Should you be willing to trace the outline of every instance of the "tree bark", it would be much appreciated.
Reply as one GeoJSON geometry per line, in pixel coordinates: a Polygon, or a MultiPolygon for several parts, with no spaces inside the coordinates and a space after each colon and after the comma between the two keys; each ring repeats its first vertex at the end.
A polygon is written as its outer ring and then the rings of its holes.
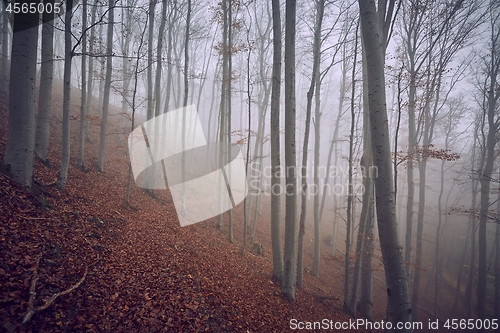
{"type": "Polygon", "coordinates": [[[72,48],[72,35],[71,31],[72,25],[72,14],[73,0],[69,0],[66,2],[65,25],[65,56],[63,82],[63,113],[62,136],[62,154],[60,170],[58,180],[58,187],[61,191],[65,191],[66,182],[67,182],[70,158],[70,124],[71,78],[72,48]]]}
{"type": "Polygon", "coordinates": [[[280,218],[281,208],[281,181],[280,172],[281,168],[280,153],[280,104],[281,82],[281,63],[282,41],[281,25],[280,4],[280,0],[272,0],[273,32],[273,58],[272,81],[271,108],[271,229],[273,262],[273,276],[282,282],[283,270],[283,259],[281,235],[281,222],[280,218]]]}
{"type": "Polygon", "coordinates": [[[285,28],[285,145],[286,185],[286,201],[285,234],[284,271],[282,290],[283,294],[290,300],[295,301],[295,291],[297,262],[296,251],[297,244],[296,233],[296,204],[297,200],[296,167],[295,131],[296,127],[295,74],[295,46],[296,24],[296,0],[286,0],[285,28]]]}
{"type": "MultiPolygon", "coordinates": [[[[41,160],[46,165],[51,165],[48,156],[50,129],[50,116],[52,104],[53,59],[54,47],[53,48],[54,32],[53,21],[54,13],[46,11],[43,14],[44,23],[42,26],[42,53],[40,73],[39,101],[38,106],[38,112],[36,120],[36,125],[35,156],[41,160]]],[[[54,0],[44,0],[45,4],[54,4],[54,0]]]]}
{"type": "MultiPolygon", "coordinates": [[[[87,76],[86,57],[85,53],[87,52],[87,36],[85,31],[87,27],[87,0],[82,0],[83,5],[82,10],[83,10],[82,19],[82,33],[86,34],[83,36],[82,45],[81,67],[82,71],[81,76],[81,90],[80,121],[79,146],[78,167],[83,170],[85,169],[85,141],[86,137],[87,117],[87,113],[86,113],[88,109],[86,105],[87,101],[87,84],[86,86],[87,76]]],[[[88,92],[90,94],[92,92],[88,92]]]]}
{"type": "Polygon", "coordinates": [[[109,99],[111,84],[112,65],[113,53],[113,37],[114,15],[114,0],[109,0],[108,7],[109,5],[108,18],[107,43],[106,69],[106,73],[103,96],[102,115],[100,133],[99,147],[98,162],[98,171],[103,173],[104,169],[104,164],[106,147],[107,131],[107,127],[109,103],[109,99]]]}
{"type": "Polygon", "coordinates": [[[374,179],[376,196],[376,210],[378,227],[386,278],[388,304],[387,305],[387,318],[394,326],[398,322],[410,323],[412,321],[405,267],[403,257],[402,249],[399,243],[395,210],[394,191],[392,172],[385,90],[385,76],[384,72],[385,52],[388,31],[392,18],[392,11],[394,7],[394,1],[390,1],[387,5],[384,1],[377,2],[379,6],[377,11],[374,1],[365,1],[359,0],[359,5],[363,39],[366,47],[367,59],[367,70],[372,149],[374,165],[378,170],[378,177],[374,179]],[[389,6],[387,14],[385,5],[389,6]]]}
{"type": "MultiPolygon", "coordinates": [[[[32,186],[33,177],[35,142],[35,113],[34,102],[36,73],[38,31],[38,14],[22,13],[14,14],[14,19],[11,60],[9,98],[9,124],[6,150],[3,162],[8,171],[16,182],[28,187],[32,186]]],[[[32,1],[21,1],[28,4],[38,2],[32,1]]]]}

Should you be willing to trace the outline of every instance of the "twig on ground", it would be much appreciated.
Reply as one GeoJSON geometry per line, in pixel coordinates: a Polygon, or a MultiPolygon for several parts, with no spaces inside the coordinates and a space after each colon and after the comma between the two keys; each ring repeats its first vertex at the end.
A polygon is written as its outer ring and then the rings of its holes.
{"type": "Polygon", "coordinates": [[[61,292],[57,293],[53,295],[42,305],[38,307],[34,308],[33,304],[36,297],[36,293],[35,289],[38,278],[38,267],[41,257],[41,255],[37,262],[32,281],[30,289],[30,296],[29,300],[28,311],[24,317],[21,325],[25,325],[29,323],[33,316],[35,314],[46,309],[52,305],[56,299],[62,296],[66,295],[70,293],[79,287],[84,281],[88,273],[88,267],[85,268],[85,271],[81,279],[75,284],[69,288],[61,292]]]}

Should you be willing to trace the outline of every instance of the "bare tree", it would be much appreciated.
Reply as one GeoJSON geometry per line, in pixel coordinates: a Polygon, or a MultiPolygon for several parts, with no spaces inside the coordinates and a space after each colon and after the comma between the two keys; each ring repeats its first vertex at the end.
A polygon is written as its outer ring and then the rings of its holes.
{"type": "Polygon", "coordinates": [[[296,167],[295,132],[296,128],[295,81],[295,46],[296,24],[296,0],[286,0],[285,28],[285,145],[286,187],[286,206],[285,229],[284,268],[282,287],[283,294],[289,299],[295,301],[296,270],[297,266],[296,248],[297,244],[296,233],[296,206],[297,200],[296,167]]]}
{"type": "Polygon", "coordinates": [[[498,101],[500,97],[500,77],[500,5],[498,2],[490,1],[488,17],[489,29],[488,53],[482,57],[482,66],[485,74],[480,91],[483,97],[482,102],[482,111],[486,117],[486,123],[487,129],[483,128],[486,134],[484,165],[479,174],[480,190],[480,205],[478,238],[479,254],[478,258],[477,311],[477,317],[484,320],[486,316],[487,265],[486,260],[487,228],[488,214],[490,202],[490,188],[496,154],[495,148],[499,140],[500,119],[498,109],[498,101]]]}
{"type": "Polygon", "coordinates": [[[280,4],[279,0],[272,0],[273,32],[273,59],[272,82],[271,109],[271,161],[272,165],[271,172],[271,231],[273,259],[273,275],[280,281],[282,281],[283,269],[283,258],[281,240],[281,228],[280,211],[281,191],[275,193],[275,189],[281,187],[279,172],[281,168],[280,153],[280,103],[281,81],[281,56],[282,42],[281,25],[280,4]]]}
{"type": "MultiPolygon", "coordinates": [[[[9,123],[7,143],[3,164],[14,180],[23,185],[31,187],[33,179],[35,140],[35,122],[34,95],[35,91],[38,31],[38,14],[21,13],[14,14],[14,19],[11,60],[9,98],[9,123]]],[[[21,4],[28,4],[33,3],[37,5],[37,1],[25,1],[21,4]]]]}
{"type": "MultiPolygon", "coordinates": [[[[50,130],[50,115],[52,103],[52,91],[53,69],[53,54],[54,50],[53,46],[54,32],[53,21],[54,15],[53,11],[45,11],[43,14],[43,21],[45,22],[42,26],[42,55],[40,73],[40,80],[39,95],[38,112],[36,122],[36,127],[35,156],[41,160],[45,164],[50,166],[51,164],[48,158],[48,153],[50,130]]],[[[45,4],[54,4],[54,0],[44,0],[45,4]]]]}
{"type": "MultiPolygon", "coordinates": [[[[298,248],[297,279],[297,283],[301,288],[303,284],[303,254],[307,200],[307,165],[310,125],[312,101],[316,84],[316,79],[319,74],[321,39],[321,32],[324,13],[325,0],[318,0],[315,2],[316,12],[316,16],[314,32],[313,53],[313,61],[312,74],[309,89],[307,93],[306,119],[305,126],[305,133],[303,145],[303,149],[301,175],[301,211],[299,227],[298,248]]],[[[315,276],[319,277],[319,227],[319,223],[315,223],[314,228],[315,242],[318,246],[315,246],[315,252],[312,271],[315,276]]]]}
{"type": "Polygon", "coordinates": [[[408,323],[412,322],[407,282],[402,250],[398,237],[394,195],[394,189],[391,162],[391,152],[389,138],[385,89],[385,77],[384,68],[386,47],[395,5],[395,1],[378,1],[378,8],[373,1],[365,1],[359,0],[361,28],[367,55],[367,74],[373,161],[375,166],[378,170],[378,177],[374,179],[376,196],[376,210],[380,241],[385,270],[388,302],[387,309],[387,320],[393,323],[402,322],[408,323]]]}
{"type": "Polygon", "coordinates": [[[64,35],[65,39],[65,56],[63,82],[63,113],[62,136],[62,154],[60,170],[58,180],[58,186],[60,190],[64,191],[67,182],[70,158],[70,122],[71,78],[71,66],[73,54],[72,47],[72,14],[73,0],[69,0],[66,2],[65,25],[65,31],[64,35]]]}
{"type": "Polygon", "coordinates": [[[355,115],[355,91],[356,87],[355,82],[357,56],[359,23],[356,30],[355,39],[354,56],[352,70],[351,99],[350,108],[351,118],[351,122],[349,138],[348,176],[348,191],[347,204],[346,221],[347,229],[346,231],[344,267],[344,309],[349,310],[350,300],[349,302],[350,264],[351,240],[353,232],[352,233],[353,225],[353,195],[354,197],[353,188],[353,170],[354,148],[354,144],[355,124],[356,120],[355,115]]]}
{"type": "Polygon", "coordinates": [[[82,17],[82,47],[81,70],[81,90],[80,121],[79,153],[78,158],[78,167],[83,170],[85,170],[85,163],[84,159],[85,153],[85,146],[86,132],[88,124],[87,116],[88,108],[86,104],[87,102],[87,93],[92,94],[91,90],[87,92],[87,67],[86,63],[87,57],[85,53],[87,52],[87,38],[86,34],[87,24],[87,0],[83,0],[83,4],[82,8],[83,12],[82,17]]]}
{"type": "Polygon", "coordinates": [[[113,49],[113,37],[114,15],[114,0],[109,0],[108,5],[108,20],[107,37],[106,60],[106,73],[103,96],[102,112],[99,144],[98,163],[97,167],[99,172],[104,172],[104,165],[106,148],[107,130],[108,121],[109,99],[111,84],[113,49]]]}

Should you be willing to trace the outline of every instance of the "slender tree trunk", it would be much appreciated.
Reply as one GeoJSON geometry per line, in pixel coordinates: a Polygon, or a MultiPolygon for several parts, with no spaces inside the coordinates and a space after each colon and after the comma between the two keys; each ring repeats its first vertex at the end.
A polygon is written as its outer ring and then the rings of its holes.
{"type": "Polygon", "coordinates": [[[295,131],[296,127],[295,74],[295,51],[296,19],[296,0],[286,0],[285,28],[285,133],[285,154],[286,176],[286,202],[285,235],[284,268],[282,290],[283,294],[290,300],[295,301],[295,291],[297,262],[296,251],[297,246],[296,233],[296,209],[297,197],[296,170],[295,131]]]}
{"type": "MultiPolygon", "coordinates": [[[[90,114],[90,108],[92,104],[93,92],[94,70],[94,57],[90,56],[89,59],[87,90],[86,115],[90,114]]],[[[89,49],[89,54],[93,54],[94,50],[95,40],[95,27],[90,28],[89,49]]],[[[95,0],[91,12],[91,22],[95,22],[96,20],[97,5],[96,5],[95,0]]],[[[90,141],[88,136],[89,127],[87,123],[86,132],[86,141],[90,141]]]]}
{"type": "Polygon", "coordinates": [[[279,173],[281,169],[280,152],[280,104],[281,82],[281,58],[282,42],[281,25],[280,4],[280,0],[272,0],[273,32],[273,58],[272,81],[271,110],[271,231],[273,259],[273,276],[282,282],[283,270],[283,260],[281,234],[281,222],[280,218],[281,202],[281,181],[279,173]]]}
{"type": "MultiPolygon", "coordinates": [[[[184,88],[183,107],[187,107],[189,91],[189,81],[188,77],[189,63],[189,40],[191,17],[191,0],[188,0],[187,4],[186,23],[186,27],[184,45],[184,88]]],[[[185,153],[186,149],[185,147],[186,129],[186,125],[185,111],[182,115],[182,165],[185,165],[185,153]]],[[[182,202],[180,215],[185,215],[185,175],[186,169],[182,167],[182,202]]]]}
{"type": "MultiPolygon", "coordinates": [[[[228,67],[228,47],[227,43],[228,33],[228,15],[227,0],[223,0],[221,4],[223,7],[223,16],[222,55],[223,59],[221,92],[220,111],[220,118],[219,122],[220,132],[220,144],[219,165],[225,165],[224,161],[226,156],[225,151],[227,147],[226,139],[228,138],[227,120],[226,117],[228,87],[227,87],[230,75],[228,67]]],[[[218,230],[222,231],[223,214],[219,214],[216,226],[218,230]]],[[[219,192],[224,190],[223,180],[220,178],[219,192]]],[[[222,208],[222,196],[219,194],[219,203],[222,208]]]]}
{"type": "Polygon", "coordinates": [[[102,116],[100,132],[99,150],[98,159],[98,171],[103,173],[104,169],[104,164],[106,147],[107,131],[107,127],[109,103],[109,99],[111,84],[112,65],[113,51],[113,36],[114,14],[114,0],[109,0],[108,7],[109,5],[108,18],[107,43],[106,70],[106,75],[103,95],[102,116]]]}
{"type": "MultiPolygon", "coordinates": [[[[38,107],[38,112],[36,120],[36,126],[35,155],[46,165],[51,166],[48,155],[50,131],[50,117],[52,102],[53,60],[54,49],[53,45],[54,37],[54,30],[53,23],[54,13],[46,11],[42,14],[45,22],[42,26],[42,54],[40,74],[39,100],[38,107]]],[[[54,4],[54,0],[45,0],[44,4],[54,4]]]]}
{"type": "Polygon", "coordinates": [[[72,23],[72,14],[73,0],[69,0],[66,4],[65,23],[65,57],[64,66],[63,89],[63,113],[62,136],[62,154],[61,165],[58,180],[58,186],[61,191],[65,191],[68,174],[70,158],[70,101],[71,83],[72,41],[71,43],[72,37],[71,31],[72,23]]]}
{"type": "MultiPolygon", "coordinates": [[[[248,52],[246,64],[247,76],[246,85],[248,104],[248,127],[247,146],[246,153],[245,170],[245,174],[248,174],[248,169],[250,154],[251,128],[251,111],[252,95],[250,80],[250,67],[252,47],[248,47],[248,52]]],[[[247,236],[249,216],[248,203],[248,195],[244,200],[244,214],[243,237],[243,243],[242,247],[241,254],[244,255],[247,241],[247,236]]],[[[247,30],[247,42],[250,46],[250,41],[251,21],[247,30]]],[[[243,126],[241,123],[241,127],[243,130],[243,126]]],[[[209,124],[210,127],[210,121],[209,124]]]]}
{"type": "MultiPolygon", "coordinates": [[[[365,165],[365,172],[363,176],[364,188],[363,207],[366,201],[367,208],[366,210],[365,235],[363,241],[363,247],[361,253],[361,295],[358,307],[362,315],[369,320],[372,320],[373,306],[373,296],[372,289],[373,276],[372,261],[374,250],[374,229],[375,223],[374,190],[373,175],[371,170],[373,169],[373,160],[371,136],[370,115],[368,94],[366,52],[362,51],[363,99],[363,130],[364,146],[363,161],[365,165]]],[[[363,42],[362,47],[364,48],[363,42]]]]}
{"type": "Polygon", "coordinates": [[[367,70],[372,148],[374,164],[378,171],[378,176],[374,179],[376,195],[376,210],[379,235],[385,271],[388,302],[387,309],[387,319],[395,326],[397,322],[412,323],[411,312],[405,268],[402,249],[399,243],[395,211],[394,190],[391,160],[385,90],[385,79],[384,70],[386,42],[395,1],[391,1],[387,4],[381,1],[377,10],[374,2],[360,0],[359,2],[362,32],[367,54],[367,70]],[[384,4],[388,6],[388,14],[384,4]]]}
{"type": "MultiPolygon", "coordinates": [[[[86,57],[85,53],[87,52],[87,37],[85,32],[82,42],[82,53],[81,64],[82,68],[81,81],[81,92],[80,119],[79,147],[78,162],[78,167],[83,170],[85,170],[85,144],[87,121],[87,113],[86,113],[88,109],[86,104],[87,102],[87,76],[86,57]]],[[[87,0],[83,0],[82,3],[83,3],[82,24],[82,33],[86,30],[87,26],[87,0]]]]}
{"type": "MultiPolygon", "coordinates": [[[[314,33],[313,54],[313,63],[312,74],[309,89],[307,93],[306,119],[305,126],[305,133],[303,145],[303,149],[301,175],[301,211],[299,227],[298,250],[298,260],[297,283],[301,288],[303,284],[303,254],[306,212],[307,208],[307,166],[310,126],[312,103],[316,83],[316,79],[319,74],[321,39],[321,30],[324,10],[325,0],[316,1],[316,20],[314,33]]],[[[319,277],[319,264],[320,260],[319,245],[316,250],[316,243],[320,245],[319,236],[319,224],[314,223],[314,245],[315,252],[314,254],[312,272],[316,277],[319,277]]]]}
{"type": "MultiPolygon", "coordinates": [[[[141,50],[144,44],[144,39],[148,22],[146,21],[140,37],[138,48],[136,55],[136,58],[134,74],[134,87],[132,93],[132,97],[131,106],[132,110],[131,123],[131,131],[133,131],[135,127],[135,118],[136,104],[136,100],[138,81],[139,69],[139,65],[141,58],[141,50]]],[[[126,202],[128,206],[130,203],[130,195],[132,170],[132,166],[133,165],[129,164],[128,179],[127,183],[126,202]]]]}
{"type": "Polygon", "coordinates": [[[488,273],[486,259],[487,239],[486,235],[487,231],[488,212],[489,208],[490,190],[491,176],[492,176],[495,157],[495,148],[497,141],[497,134],[498,126],[495,118],[496,102],[500,93],[497,89],[497,74],[500,70],[500,59],[497,64],[492,63],[492,68],[497,70],[491,72],[490,83],[488,90],[488,95],[487,114],[488,128],[486,146],[486,161],[484,167],[481,171],[480,178],[480,208],[479,219],[478,242],[478,276],[477,299],[478,303],[477,310],[477,317],[480,319],[486,319],[486,293],[487,281],[486,277],[488,273]]]}
{"type": "Polygon", "coordinates": [[[176,12],[174,7],[169,14],[169,23],[167,43],[167,53],[166,57],[167,67],[166,93],[164,109],[164,113],[168,112],[170,102],[171,90],[171,86],[173,78],[172,73],[172,43],[173,35],[172,37],[173,23],[174,19],[172,17],[172,12],[176,12]]]}
{"type": "Polygon", "coordinates": [[[150,0],[149,5],[149,10],[148,14],[149,18],[148,47],[147,56],[148,60],[147,75],[148,88],[147,89],[147,120],[153,119],[154,114],[154,106],[153,81],[153,62],[154,64],[153,55],[153,43],[155,34],[154,25],[155,8],[158,0],[150,0]]]}
{"type": "Polygon", "coordinates": [[[167,0],[162,0],[162,9],[159,28],[157,44],[156,65],[155,89],[154,93],[155,107],[155,116],[159,116],[161,113],[160,107],[161,103],[161,89],[160,85],[161,81],[162,63],[163,45],[164,34],[167,17],[166,14],[167,4],[167,0]]]}
{"type": "Polygon", "coordinates": [[[354,142],[355,120],[355,111],[354,107],[355,99],[355,81],[358,40],[358,32],[359,24],[356,29],[354,56],[352,71],[351,100],[351,124],[349,140],[348,178],[348,194],[347,203],[346,222],[347,226],[346,237],[346,245],[344,263],[344,309],[349,310],[350,299],[349,298],[349,286],[350,278],[349,274],[350,264],[351,239],[353,220],[353,164],[354,142]]]}
{"type": "Polygon", "coordinates": [[[364,311],[371,319],[371,278],[372,274],[371,269],[371,257],[373,253],[373,224],[372,220],[373,202],[373,189],[371,176],[372,160],[368,101],[368,89],[366,79],[366,57],[365,52],[362,52],[363,76],[363,155],[360,164],[363,180],[362,208],[361,210],[356,247],[355,259],[353,275],[353,281],[349,311],[355,318],[358,301],[358,297],[360,281],[363,277],[364,283],[361,287],[369,289],[365,294],[365,299],[362,299],[364,311]],[[370,279],[366,279],[369,275],[370,279]]]}
{"type": "MultiPolygon", "coordinates": [[[[423,235],[423,222],[425,207],[425,195],[426,173],[426,163],[427,165],[426,157],[422,157],[423,160],[419,163],[419,183],[419,203],[417,223],[417,234],[416,245],[415,268],[413,284],[412,303],[412,309],[413,320],[416,321],[418,320],[418,302],[420,294],[420,279],[422,268],[423,235]]],[[[424,144],[423,149],[425,150],[428,146],[424,144]]]]}
{"type": "MultiPolygon", "coordinates": [[[[228,52],[228,76],[227,109],[226,107],[227,113],[227,154],[226,161],[229,162],[231,158],[231,145],[232,141],[231,124],[231,111],[232,75],[232,6],[232,0],[229,0],[228,15],[228,46],[227,50],[228,52]]],[[[232,209],[228,209],[228,237],[229,241],[233,242],[233,226],[232,209]]],[[[231,175],[228,175],[229,180],[231,175]]]]}

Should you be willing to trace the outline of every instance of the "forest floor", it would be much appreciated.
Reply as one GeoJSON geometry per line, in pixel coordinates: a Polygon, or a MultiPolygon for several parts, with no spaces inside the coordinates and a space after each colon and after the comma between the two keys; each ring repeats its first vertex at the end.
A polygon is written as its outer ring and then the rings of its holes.
{"type": "MultiPolygon", "coordinates": [[[[99,124],[98,116],[91,119],[90,141],[86,146],[86,171],[76,168],[78,144],[79,122],[77,98],[72,99],[71,141],[72,153],[68,182],[64,194],[55,187],[61,153],[62,89],[56,88],[53,99],[50,158],[55,167],[49,168],[37,161],[35,168],[35,185],[33,191],[28,191],[14,183],[8,176],[0,173],[0,332],[140,332],[277,332],[290,331],[291,318],[306,322],[329,320],[345,322],[352,318],[342,311],[341,279],[336,283],[335,275],[342,275],[342,258],[325,254],[328,280],[324,281],[305,274],[303,290],[298,287],[295,304],[282,297],[279,284],[271,279],[272,267],[268,223],[258,223],[257,238],[264,246],[265,258],[251,253],[251,244],[241,256],[242,224],[242,204],[234,210],[235,243],[226,240],[227,218],[222,233],[215,228],[216,218],[181,229],[169,191],[156,191],[157,199],[153,199],[133,183],[129,206],[125,203],[128,169],[126,140],[116,121],[119,110],[112,107],[109,130],[105,170],[102,174],[96,171],[99,124]],[[79,281],[84,281],[70,293],[59,297],[47,309],[36,313],[27,325],[20,325],[31,304],[34,310],[49,300],[51,296],[75,286],[79,281]],[[321,300],[317,296],[337,296],[339,300],[321,300]]],[[[0,160],[4,155],[7,139],[8,100],[0,95],[0,160]]],[[[306,254],[306,267],[311,260],[306,254]]]]}

